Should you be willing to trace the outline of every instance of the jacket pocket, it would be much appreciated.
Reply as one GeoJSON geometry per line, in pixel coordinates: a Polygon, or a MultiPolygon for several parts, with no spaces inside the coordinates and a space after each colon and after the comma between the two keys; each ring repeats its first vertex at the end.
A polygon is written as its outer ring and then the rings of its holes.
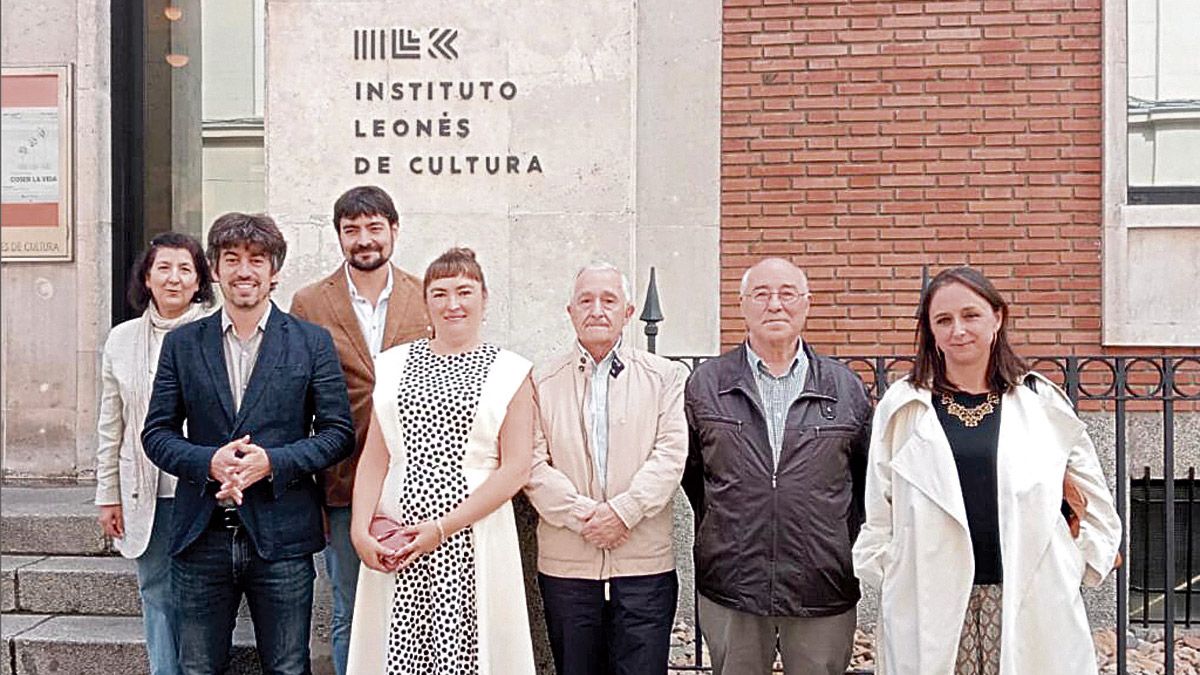
{"type": "Polygon", "coordinates": [[[273,380],[307,380],[310,370],[305,364],[292,363],[276,365],[273,371],[273,380]]]}
{"type": "Polygon", "coordinates": [[[743,421],[732,417],[716,415],[702,415],[696,417],[696,431],[700,438],[704,465],[708,474],[724,481],[735,480],[744,456],[743,421]]]}
{"type": "Polygon", "coordinates": [[[707,509],[698,529],[694,546],[694,554],[697,587],[711,591],[720,589],[728,593],[735,585],[735,575],[729,574],[738,564],[740,546],[736,540],[737,527],[729,527],[732,518],[724,510],[707,509]],[[722,537],[722,533],[732,533],[733,539],[722,537]]]}
{"type": "Polygon", "coordinates": [[[906,541],[910,533],[910,526],[906,524],[902,527],[898,533],[894,533],[891,539],[885,548],[881,564],[884,582],[891,576],[892,576],[902,559],[906,541]]]}
{"type": "Polygon", "coordinates": [[[813,427],[815,437],[820,438],[845,438],[852,437],[859,432],[859,428],[853,425],[817,425],[813,427]]]}
{"type": "Polygon", "coordinates": [[[303,401],[306,397],[310,371],[302,364],[296,364],[281,364],[272,369],[269,387],[286,401],[303,401]]]}
{"type": "Polygon", "coordinates": [[[1056,525],[1056,536],[1062,544],[1060,550],[1065,549],[1067,558],[1071,566],[1072,574],[1071,579],[1076,582],[1078,586],[1082,586],[1086,570],[1086,560],[1083,551],[1079,545],[1079,540],[1071,535],[1069,527],[1064,518],[1058,518],[1056,525]]]}
{"type": "Polygon", "coordinates": [[[740,429],[744,421],[734,417],[708,414],[706,415],[700,415],[696,417],[698,424],[711,424],[719,426],[730,426],[740,429]]]}

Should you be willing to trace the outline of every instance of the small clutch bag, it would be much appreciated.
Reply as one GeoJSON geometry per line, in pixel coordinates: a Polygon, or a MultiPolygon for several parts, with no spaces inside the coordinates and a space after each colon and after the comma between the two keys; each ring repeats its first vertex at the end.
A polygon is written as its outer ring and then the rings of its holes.
{"type": "Polygon", "coordinates": [[[385,515],[375,514],[369,526],[369,533],[379,542],[385,546],[397,551],[410,542],[415,537],[403,533],[404,527],[397,521],[385,515]]]}

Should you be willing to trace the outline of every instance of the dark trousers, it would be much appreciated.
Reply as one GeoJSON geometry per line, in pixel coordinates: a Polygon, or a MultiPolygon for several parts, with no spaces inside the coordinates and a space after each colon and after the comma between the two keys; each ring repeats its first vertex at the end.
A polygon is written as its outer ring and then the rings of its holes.
{"type": "Polygon", "coordinates": [[[608,600],[605,596],[606,582],[538,575],[544,603],[546,619],[557,675],[650,675],[667,673],[670,643],[678,593],[678,584],[675,571],[658,574],[612,578],[608,583],[608,600]]]}
{"type": "Polygon", "coordinates": [[[311,671],[309,656],[309,638],[315,571],[311,554],[272,562],[259,557],[244,530],[210,530],[205,531],[193,544],[172,560],[172,579],[180,616],[179,653],[181,671],[187,675],[209,675],[226,672],[229,666],[232,637],[241,597],[245,596],[251,613],[259,656],[264,674],[309,675],[311,671]]]}

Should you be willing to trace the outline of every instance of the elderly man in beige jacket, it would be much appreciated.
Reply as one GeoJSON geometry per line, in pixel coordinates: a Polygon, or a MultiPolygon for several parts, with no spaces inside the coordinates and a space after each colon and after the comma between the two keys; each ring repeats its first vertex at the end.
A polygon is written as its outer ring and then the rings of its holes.
{"type": "Polygon", "coordinates": [[[558,675],[665,674],[678,589],[672,543],[672,498],[679,485],[687,455],[687,427],[682,404],[686,367],[621,343],[622,331],[634,312],[627,278],[611,264],[596,263],[579,271],[567,309],[578,339],[569,351],[540,369],[535,381],[539,407],[532,474],[525,491],[538,512],[539,579],[554,660],[558,675]]]}

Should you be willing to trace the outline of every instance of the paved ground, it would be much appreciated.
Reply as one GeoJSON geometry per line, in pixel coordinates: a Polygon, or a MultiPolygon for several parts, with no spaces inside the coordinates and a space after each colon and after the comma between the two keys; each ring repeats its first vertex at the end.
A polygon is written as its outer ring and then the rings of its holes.
{"type": "MultiPolygon", "coordinates": [[[[1140,638],[1136,635],[1130,635],[1127,647],[1127,672],[1131,675],[1161,675],[1165,673],[1164,660],[1164,644],[1159,630],[1149,632],[1140,638]]],[[[1175,670],[1176,675],[1200,675],[1200,634],[1189,634],[1176,639],[1175,670]]],[[[672,637],[672,666],[679,668],[689,668],[695,665],[694,633],[690,625],[678,623],[672,637]]],[[[1093,635],[1101,675],[1114,675],[1117,671],[1115,634],[1112,629],[1094,631],[1093,635]]],[[[860,673],[871,673],[874,669],[874,659],[872,639],[869,634],[859,630],[856,635],[850,671],[860,673]]],[[[710,666],[707,649],[703,649],[703,666],[710,666]]],[[[777,672],[782,672],[781,666],[777,664],[777,672]]]]}

